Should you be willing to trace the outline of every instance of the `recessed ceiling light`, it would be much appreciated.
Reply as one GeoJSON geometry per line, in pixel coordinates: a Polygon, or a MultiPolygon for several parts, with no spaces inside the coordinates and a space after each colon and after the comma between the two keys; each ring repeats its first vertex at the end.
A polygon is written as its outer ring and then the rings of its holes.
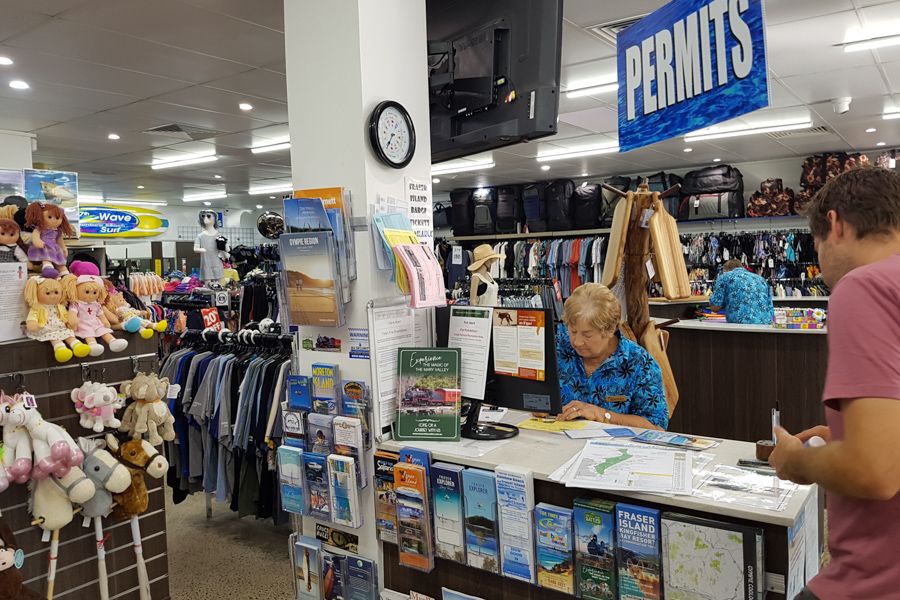
{"type": "Polygon", "coordinates": [[[269,196],[269,199],[277,199],[277,197],[275,196],[269,196]]]}
{"type": "Polygon", "coordinates": [[[581,174],[581,177],[587,177],[589,176],[587,172],[581,174]]]}
{"type": "Polygon", "coordinates": [[[204,201],[203,204],[205,206],[211,206],[211,202],[207,201],[204,201]]]}
{"type": "Polygon", "coordinates": [[[880,141],[881,142],[877,142],[876,146],[881,147],[886,145],[886,142],[880,141]]]}
{"type": "Polygon", "coordinates": [[[689,153],[693,151],[693,149],[688,147],[689,148],[684,148],[683,151],[685,153],[689,153]]]}
{"type": "Polygon", "coordinates": [[[0,66],[10,66],[14,64],[12,60],[12,59],[9,58],[5,56],[0,56],[0,66]]]}
{"type": "Polygon", "coordinates": [[[720,158],[714,158],[713,161],[714,162],[716,163],[721,162],[722,159],[720,158]]]}
{"type": "Polygon", "coordinates": [[[216,174],[214,176],[215,179],[222,179],[222,175],[216,174]]]}
{"type": "Polygon", "coordinates": [[[870,128],[868,128],[864,131],[867,133],[874,133],[878,130],[876,128],[872,127],[870,128]]]}
{"type": "Polygon", "coordinates": [[[13,80],[9,82],[9,87],[14,89],[21,90],[26,90],[30,88],[30,86],[27,82],[20,80],[13,80]]]}
{"type": "Polygon", "coordinates": [[[240,110],[245,111],[249,111],[253,109],[252,105],[248,103],[240,103],[239,106],[240,110]]]}
{"type": "Polygon", "coordinates": [[[541,168],[542,171],[546,171],[550,170],[551,166],[549,165],[542,165],[541,168]]]}
{"type": "Polygon", "coordinates": [[[264,205],[258,204],[254,206],[256,206],[256,209],[262,209],[264,205]]]}
{"type": "Polygon", "coordinates": [[[119,134],[114,133],[109,133],[107,137],[110,140],[116,141],[121,139],[119,134]]]}
{"type": "Polygon", "coordinates": [[[145,189],[145,186],[143,185],[139,185],[138,184],[137,189],[145,189]]]}
{"type": "Polygon", "coordinates": [[[438,178],[433,178],[432,180],[433,184],[437,184],[440,183],[441,180],[438,178]]]}

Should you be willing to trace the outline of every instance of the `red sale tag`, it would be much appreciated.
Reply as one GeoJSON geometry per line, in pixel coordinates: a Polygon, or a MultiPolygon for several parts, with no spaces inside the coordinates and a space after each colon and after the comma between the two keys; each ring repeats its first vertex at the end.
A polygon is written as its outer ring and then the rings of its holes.
{"type": "Polygon", "coordinates": [[[205,329],[212,329],[215,331],[220,331],[224,329],[224,325],[220,318],[218,310],[215,308],[205,308],[201,310],[205,329]]]}

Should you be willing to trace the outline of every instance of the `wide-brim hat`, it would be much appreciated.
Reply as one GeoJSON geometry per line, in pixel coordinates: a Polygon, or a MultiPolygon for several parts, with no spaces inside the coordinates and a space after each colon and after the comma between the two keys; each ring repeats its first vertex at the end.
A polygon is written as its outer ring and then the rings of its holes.
{"type": "Polygon", "coordinates": [[[505,258],[504,255],[494,252],[493,248],[488,244],[483,244],[476,247],[473,252],[473,262],[468,266],[468,270],[472,272],[476,271],[489,260],[494,259],[500,259],[505,258]]]}

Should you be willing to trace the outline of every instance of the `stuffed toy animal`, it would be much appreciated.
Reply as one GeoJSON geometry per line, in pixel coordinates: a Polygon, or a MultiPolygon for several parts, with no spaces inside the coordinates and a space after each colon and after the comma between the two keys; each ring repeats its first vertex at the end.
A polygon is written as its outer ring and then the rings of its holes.
{"type": "Polygon", "coordinates": [[[114,330],[121,330],[131,333],[137,332],[142,338],[147,339],[151,338],[154,332],[165,332],[167,325],[167,320],[162,320],[154,323],[147,318],[149,311],[140,311],[132,307],[126,300],[123,294],[113,291],[108,293],[104,307],[104,313],[114,330]]]}
{"type": "Polygon", "coordinates": [[[11,425],[24,427],[30,437],[34,455],[34,465],[32,471],[32,479],[44,479],[52,474],[58,477],[65,477],[73,467],[82,465],[84,454],[68,433],[61,426],[45,421],[34,403],[33,398],[25,395],[15,395],[12,403],[6,402],[8,397],[2,398],[5,402],[2,409],[5,417],[11,425]]]}
{"type": "Polygon", "coordinates": [[[106,450],[106,444],[104,440],[91,439],[80,437],[77,442],[85,454],[84,470],[86,474],[96,487],[96,493],[90,500],[81,503],[83,508],[82,513],[86,518],[102,518],[110,515],[114,502],[112,494],[120,494],[126,491],[132,484],[132,476],[127,467],[121,463],[106,450]]]}
{"type": "Polygon", "coordinates": [[[11,481],[20,484],[26,483],[30,478],[32,467],[32,446],[31,439],[23,423],[13,423],[12,406],[15,402],[14,398],[0,391],[0,425],[3,429],[3,464],[4,470],[11,481]]]}
{"type": "Polygon", "coordinates": [[[42,275],[47,278],[56,278],[69,272],[66,268],[67,251],[63,238],[67,236],[71,237],[74,232],[66,217],[63,209],[58,205],[50,203],[32,202],[26,210],[26,225],[33,228],[30,245],[27,252],[28,259],[33,262],[40,262],[42,266],[42,275]]]}
{"type": "Polygon", "coordinates": [[[59,281],[38,276],[27,279],[24,295],[29,309],[26,319],[26,334],[29,338],[40,341],[50,342],[54,349],[54,356],[57,362],[64,363],[71,359],[73,355],[80,358],[87,356],[91,350],[89,346],[80,341],[69,326],[65,290],[59,281]]]}
{"type": "Polygon", "coordinates": [[[17,544],[15,536],[6,521],[0,518],[0,600],[41,600],[41,595],[23,586],[23,579],[20,571],[25,559],[25,553],[17,544]]]}
{"type": "Polygon", "coordinates": [[[169,411],[166,400],[169,383],[167,378],[160,379],[156,374],[150,374],[138,373],[131,381],[127,381],[120,385],[120,390],[123,396],[132,398],[133,402],[126,407],[119,430],[128,433],[133,439],[141,438],[145,433],[151,445],[158,446],[164,441],[171,441],[175,439],[174,418],[169,411]]]}
{"type": "Polygon", "coordinates": [[[113,514],[116,519],[124,520],[145,513],[149,504],[148,493],[144,477],[145,473],[155,479],[161,479],[169,469],[169,462],[149,442],[139,439],[131,439],[121,443],[113,434],[107,434],[106,438],[107,450],[130,471],[131,479],[130,485],[123,493],[113,493],[113,499],[116,503],[113,509],[113,514]]]}
{"type": "Polygon", "coordinates": [[[40,528],[46,531],[57,531],[72,522],[74,515],[72,502],[66,494],[59,486],[55,480],[49,479],[30,481],[28,485],[30,493],[28,508],[40,528]]]}
{"type": "Polygon", "coordinates": [[[100,356],[104,351],[104,347],[98,343],[98,337],[107,343],[112,352],[121,352],[127,348],[129,341],[113,336],[110,324],[103,312],[102,303],[106,300],[107,292],[96,265],[85,261],[73,261],[71,266],[72,274],[63,278],[63,282],[69,301],[69,322],[77,337],[85,340],[89,347],[91,356],[100,356]]]}
{"type": "Polygon", "coordinates": [[[124,402],[114,388],[100,383],[90,382],[85,382],[82,386],[73,390],[70,395],[76,411],[80,416],[80,424],[83,428],[92,430],[98,433],[103,431],[105,427],[118,428],[122,422],[115,416],[115,411],[124,407],[124,402]]]}

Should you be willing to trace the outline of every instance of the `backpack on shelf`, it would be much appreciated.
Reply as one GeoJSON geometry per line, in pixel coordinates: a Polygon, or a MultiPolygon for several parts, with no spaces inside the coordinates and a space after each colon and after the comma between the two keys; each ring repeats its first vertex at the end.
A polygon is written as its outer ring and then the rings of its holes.
{"type": "Polygon", "coordinates": [[[840,152],[815,155],[806,158],[802,165],[800,186],[803,190],[798,194],[792,214],[799,214],[812,197],[830,180],[842,173],[857,168],[871,165],[867,155],[859,153],[846,153],[840,152]]]}
{"type": "MultiPolygon", "coordinates": [[[[630,186],[632,191],[637,191],[638,186],[642,183],[646,182],[650,192],[664,192],[677,184],[683,184],[682,178],[674,174],[664,172],[660,172],[655,174],[635,179],[630,186]]],[[[677,219],[680,203],[680,197],[677,195],[662,199],[662,203],[670,214],[677,219]]]]}
{"type": "MultiPolygon", "coordinates": [[[[601,187],[600,227],[611,227],[614,212],[616,205],[621,197],[601,187]]],[[[626,192],[631,189],[632,181],[631,177],[614,176],[604,180],[606,184],[621,191],[626,192]]]]}
{"type": "Polygon", "coordinates": [[[681,200],[678,212],[679,219],[684,221],[731,218],[743,218],[745,214],[743,191],[743,177],[738,169],[729,165],[719,165],[688,172],[684,177],[681,190],[681,200]]]}
{"type": "Polygon", "coordinates": [[[496,225],[495,227],[497,209],[496,194],[494,188],[481,188],[473,194],[474,202],[474,209],[473,230],[476,235],[492,234],[496,232],[496,225]]]}
{"type": "Polygon", "coordinates": [[[576,225],[578,229],[591,229],[600,227],[601,209],[601,188],[599,185],[586,182],[575,187],[573,198],[573,211],[576,225]]]}
{"type": "Polygon", "coordinates": [[[782,179],[767,179],[760,184],[760,191],[754,193],[748,201],[746,213],[748,217],[762,217],[787,216],[793,212],[795,204],[795,194],[791,188],[784,188],[782,179]]]}
{"type": "Polygon", "coordinates": [[[433,228],[436,229],[449,228],[451,225],[451,215],[452,211],[450,203],[438,201],[433,205],[433,228]]]}
{"type": "Polygon", "coordinates": [[[567,179],[553,180],[548,185],[546,193],[549,224],[550,229],[554,231],[566,231],[574,228],[572,202],[574,191],[574,181],[567,179]]]}
{"type": "Polygon", "coordinates": [[[528,231],[532,233],[548,231],[547,226],[547,213],[546,192],[547,184],[543,182],[537,182],[537,183],[526,185],[522,193],[523,201],[523,210],[528,231]]]}
{"type": "Polygon", "coordinates": [[[520,186],[501,186],[497,190],[496,232],[501,233],[517,233],[517,225],[523,221],[521,190],[520,186]]]}
{"type": "Polygon", "coordinates": [[[472,190],[468,189],[458,189],[450,192],[451,206],[451,225],[454,236],[468,236],[473,234],[474,214],[474,206],[472,190]]]}

